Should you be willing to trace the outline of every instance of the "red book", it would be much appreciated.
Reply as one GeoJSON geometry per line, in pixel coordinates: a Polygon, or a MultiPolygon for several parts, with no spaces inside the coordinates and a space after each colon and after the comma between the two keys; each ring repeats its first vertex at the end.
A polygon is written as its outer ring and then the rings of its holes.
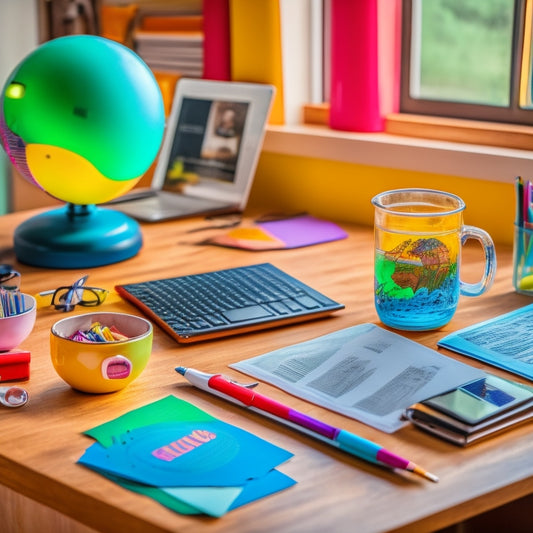
{"type": "Polygon", "coordinates": [[[226,81],[231,80],[230,43],[230,27],[229,0],[203,0],[203,14],[204,36],[203,51],[204,55],[203,78],[206,79],[226,81]]]}

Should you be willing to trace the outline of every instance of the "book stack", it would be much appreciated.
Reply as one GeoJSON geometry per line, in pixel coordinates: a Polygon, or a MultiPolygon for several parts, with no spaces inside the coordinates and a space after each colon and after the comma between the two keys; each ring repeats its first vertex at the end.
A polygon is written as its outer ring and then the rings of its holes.
{"type": "Polygon", "coordinates": [[[203,46],[204,36],[202,15],[192,14],[157,14],[151,15],[147,14],[140,18],[138,27],[134,31],[133,38],[135,51],[147,64],[153,71],[170,73],[185,77],[200,78],[203,72],[203,46]]]}

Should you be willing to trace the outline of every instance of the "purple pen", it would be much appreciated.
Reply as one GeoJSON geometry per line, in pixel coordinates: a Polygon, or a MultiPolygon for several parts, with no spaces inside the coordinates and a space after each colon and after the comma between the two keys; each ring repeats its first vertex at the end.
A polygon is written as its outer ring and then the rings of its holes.
{"type": "Polygon", "coordinates": [[[177,366],[176,371],[182,375],[193,385],[201,389],[255,411],[321,440],[357,457],[378,464],[410,471],[434,482],[438,482],[438,477],[412,462],[397,455],[377,444],[354,434],[327,424],[258,393],[253,390],[253,386],[246,386],[235,382],[219,374],[209,374],[192,369],[177,366]]]}

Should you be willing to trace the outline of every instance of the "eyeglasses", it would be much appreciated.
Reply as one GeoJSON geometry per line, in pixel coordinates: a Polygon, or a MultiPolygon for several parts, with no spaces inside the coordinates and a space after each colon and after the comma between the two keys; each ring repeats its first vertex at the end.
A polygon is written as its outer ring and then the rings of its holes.
{"type": "Polygon", "coordinates": [[[105,289],[85,286],[87,275],[78,280],[70,286],[62,286],[52,291],[45,291],[38,294],[41,296],[51,296],[50,305],[54,306],[56,310],[65,312],[72,311],[76,305],[87,306],[97,306],[103,303],[106,298],[109,291],[105,289]]]}
{"type": "Polygon", "coordinates": [[[0,286],[6,290],[20,290],[20,281],[21,277],[20,273],[14,270],[11,265],[5,264],[0,264],[0,286]]]}

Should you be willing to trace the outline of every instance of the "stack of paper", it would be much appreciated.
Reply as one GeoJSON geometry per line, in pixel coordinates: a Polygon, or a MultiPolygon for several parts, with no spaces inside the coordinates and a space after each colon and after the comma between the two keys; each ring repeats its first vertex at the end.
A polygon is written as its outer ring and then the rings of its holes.
{"type": "Polygon", "coordinates": [[[203,34],[199,32],[160,32],[141,30],[137,30],[134,35],[135,49],[152,70],[159,71],[174,72],[187,77],[201,77],[203,69],[203,34]]]}
{"type": "Polygon", "coordinates": [[[160,12],[146,13],[140,18],[138,27],[134,29],[133,34],[134,47],[136,51],[153,71],[171,73],[189,77],[201,77],[203,69],[203,45],[204,41],[203,18],[200,13],[173,12],[164,10],[160,12]]]}
{"type": "Polygon", "coordinates": [[[106,476],[127,489],[143,494],[182,514],[205,514],[218,517],[237,507],[292,486],[296,482],[275,468],[290,458],[291,453],[236,427],[223,422],[188,403],[173,396],[168,397],[128,413],[116,419],[85,432],[98,441],[87,449],[78,462],[106,476]]]}

